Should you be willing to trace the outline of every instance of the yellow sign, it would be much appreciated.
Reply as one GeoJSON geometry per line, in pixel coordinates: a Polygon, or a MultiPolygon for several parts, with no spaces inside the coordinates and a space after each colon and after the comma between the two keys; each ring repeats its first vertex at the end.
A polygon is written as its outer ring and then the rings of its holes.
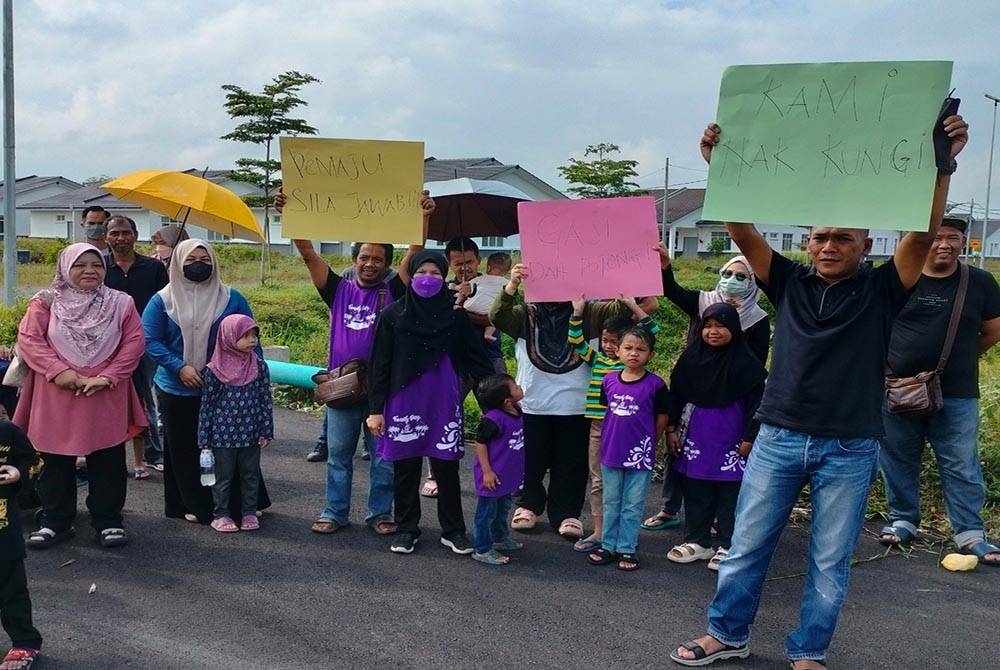
{"type": "Polygon", "coordinates": [[[981,244],[979,240],[972,240],[969,244],[970,248],[977,251],[981,248],[981,244]]]}
{"type": "Polygon", "coordinates": [[[292,137],[280,137],[280,146],[283,188],[287,201],[282,214],[283,236],[287,238],[413,244],[423,244],[422,214],[420,200],[423,184],[423,142],[411,142],[292,137]]]}

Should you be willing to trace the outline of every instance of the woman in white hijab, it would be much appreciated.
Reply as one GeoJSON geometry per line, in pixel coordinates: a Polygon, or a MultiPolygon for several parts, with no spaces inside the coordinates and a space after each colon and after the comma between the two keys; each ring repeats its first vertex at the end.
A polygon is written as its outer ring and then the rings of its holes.
{"type": "MultiPolygon", "coordinates": [[[[150,300],[142,316],[148,353],[157,364],[154,382],[164,426],[164,491],[166,516],[208,524],[212,519],[212,488],[200,485],[199,450],[197,431],[202,389],[202,373],[213,351],[219,322],[230,314],[242,314],[253,317],[249,304],[241,293],[221,282],[217,259],[212,246],[199,238],[179,242],[171,256],[169,269],[170,283],[150,300]]],[[[270,503],[261,480],[258,508],[265,509],[270,503]]],[[[234,491],[231,499],[240,500],[238,492],[234,491]]]]}

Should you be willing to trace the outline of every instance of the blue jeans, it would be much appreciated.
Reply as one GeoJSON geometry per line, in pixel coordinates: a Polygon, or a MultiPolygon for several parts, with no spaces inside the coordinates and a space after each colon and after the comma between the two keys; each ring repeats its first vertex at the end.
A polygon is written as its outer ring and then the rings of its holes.
{"type": "Polygon", "coordinates": [[[904,417],[884,412],[885,438],[880,457],[880,465],[885,483],[890,522],[902,521],[913,525],[914,532],[920,522],[919,479],[925,442],[930,442],[937,461],[943,495],[950,522],[955,533],[955,541],[961,546],[984,537],[981,512],[985,499],[985,488],[978,451],[979,403],[977,398],[944,398],[944,409],[925,417],[904,417]]]}
{"type": "Polygon", "coordinates": [[[606,550],[624,554],[635,554],[645,501],[653,471],[621,468],[613,468],[601,465],[603,489],[603,518],[602,547],[606,550]]]}
{"type": "Polygon", "coordinates": [[[508,515],[513,505],[512,496],[508,494],[503,496],[495,497],[478,496],[475,513],[474,530],[474,545],[476,553],[484,553],[490,551],[493,543],[505,540],[509,535],[507,520],[508,515]]]}
{"type": "Polygon", "coordinates": [[[364,438],[371,454],[368,512],[364,522],[369,523],[379,517],[391,514],[393,499],[393,481],[394,471],[392,463],[381,459],[375,454],[373,437],[363,423],[368,413],[366,404],[362,403],[354,407],[343,409],[326,408],[327,437],[328,447],[326,497],[326,506],[319,518],[335,520],[340,525],[346,525],[349,519],[353,465],[353,458],[356,451],[360,431],[364,429],[364,438]]]}
{"type": "Polygon", "coordinates": [[[720,564],[716,593],[708,609],[708,633],[726,645],[742,646],[749,641],[749,629],[755,618],[765,576],[781,533],[805,483],[811,486],[812,519],[808,570],[800,606],[800,625],[787,636],[786,649],[789,660],[810,659],[824,661],[849,583],[851,555],[863,523],[868,491],[876,473],[879,441],[875,438],[837,438],[813,436],[763,423],[749,457],[738,500],[734,536],[729,555],[720,564]]]}

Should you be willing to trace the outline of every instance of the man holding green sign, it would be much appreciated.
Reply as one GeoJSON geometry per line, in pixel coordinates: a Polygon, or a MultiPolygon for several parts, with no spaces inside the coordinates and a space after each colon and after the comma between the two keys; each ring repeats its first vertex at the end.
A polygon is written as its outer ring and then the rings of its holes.
{"type": "MultiPolygon", "coordinates": [[[[909,108],[910,124],[924,125],[912,138],[912,166],[889,175],[884,161],[877,176],[862,150],[863,165],[824,183],[822,162],[809,164],[808,154],[778,154],[790,167],[776,166],[774,152],[768,152],[768,175],[746,173],[763,167],[752,160],[738,168],[724,157],[755,143],[764,134],[823,114],[830,98],[838,115],[847,114],[844,127],[831,122],[828,134],[850,144],[863,117],[877,125],[897,116],[893,101],[910,100],[908,87],[885,85],[885,105],[855,103],[849,87],[861,87],[870,64],[837,64],[829,66],[770,66],[771,73],[741,73],[742,68],[728,69],[720,97],[719,124],[709,124],[701,141],[702,154],[711,163],[705,218],[711,201],[726,221],[752,221],[758,215],[770,224],[794,213],[794,223],[813,225],[807,244],[811,266],[795,262],[774,251],[751,223],[726,223],[728,231],[749,262],[777,312],[771,370],[757,418],[763,424],[748,461],[737,506],[736,526],[730,553],[720,564],[716,594],[709,606],[707,635],[686,642],[670,654],[675,663],[697,667],[728,658],[745,658],[767,568],[789,514],[805,484],[810,486],[812,521],[809,566],[801,603],[800,625],[787,637],[786,653],[796,670],[822,668],[848,586],[851,556],[863,523],[868,491],[874,478],[882,426],[881,414],[884,367],[891,324],[918,278],[942,217],[956,157],[967,143],[967,124],[955,112],[957,104],[941,108],[948,81],[921,79],[909,63],[898,63],[894,77],[909,77],[909,87],[933,85],[938,98],[909,108]],[[883,206],[876,213],[881,228],[892,210],[896,227],[914,231],[903,237],[892,260],[873,270],[862,264],[873,243],[862,226],[876,214],[849,206],[878,177],[885,177],[883,206]],[[791,181],[782,185],[781,170],[794,169],[812,174],[796,193],[791,181]],[[802,84],[808,75],[820,82],[820,105],[802,84]],[[746,80],[756,81],[756,105],[749,103],[746,80]],[[749,184],[768,193],[763,199],[744,189],[749,184]],[[734,72],[738,91],[726,90],[734,72]],[[732,105],[732,97],[744,96],[742,104],[732,105]],[[787,85],[792,95],[777,96],[787,85]],[[917,206],[898,198],[917,200],[917,206]]],[[[887,137],[911,132],[885,123],[880,131],[887,137]]]]}

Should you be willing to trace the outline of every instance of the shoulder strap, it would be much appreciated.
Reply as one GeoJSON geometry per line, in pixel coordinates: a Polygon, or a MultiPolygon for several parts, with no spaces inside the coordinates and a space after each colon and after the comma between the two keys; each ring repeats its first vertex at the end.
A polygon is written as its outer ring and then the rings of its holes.
{"type": "Polygon", "coordinates": [[[959,261],[960,279],[949,323],[948,329],[941,356],[935,371],[940,375],[943,371],[952,350],[967,292],[970,271],[968,265],[959,261]]]}

